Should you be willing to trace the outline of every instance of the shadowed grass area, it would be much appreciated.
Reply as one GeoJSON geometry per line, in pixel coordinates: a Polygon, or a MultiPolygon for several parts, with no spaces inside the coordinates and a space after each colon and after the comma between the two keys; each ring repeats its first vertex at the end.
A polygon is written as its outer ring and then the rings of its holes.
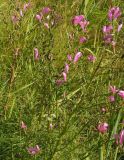
{"type": "Polygon", "coordinates": [[[119,34],[116,30],[118,25],[123,22],[123,12],[124,4],[122,0],[115,1],[109,0],[59,0],[61,1],[49,0],[44,1],[36,0],[32,0],[29,7],[24,12],[24,4],[29,2],[12,0],[4,1],[1,0],[0,7],[0,83],[0,160],[14,160],[18,159],[31,160],[83,160],[118,160],[122,156],[124,151],[122,146],[115,143],[114,135],[119,133],[124,128],[123,119],[124,114],[123,103],[123,99],[116,94],[114,103],[109,102],[109,96],[112,95],[108,90],[110,85],[115,86],[120,90],[124,90],[124,61],[123,44],[124,31],[123,27],[119,34]],[[112,34],[116,42],[115,46],[104,44],[103,37],[102,27],[108,24],[114,25],[114,30],[112,34]],[[84,15],[89,22],[86,33],[81,28],[72,24],[72,20],[75,15],[84,15]],[[119,6],[122,12],[122,14],[118,21],[108,22],[108,10],[113,6],[119,6]],[[67,75],[67,81],[58,87],[55,81],[61,78],[64,71],[65,63],[69,63],[69,71],[67,75]],[[43,16],[43,20],[39,22],[36,17],[44,7],[49,7],[51,10],[48,15],[43,16]],[[82,52],[82,56],[77,63],[70,62],[67,58],[67,54],[71,54],[73,58],[77,52],[82,52]],[[109,126],[106,133],[102,134],[98,132],[97,124],[107,122],[109,126]],[[40,146],[40,151],[35,155],[28,154],[28,147],[40,146]],[[39,60],[34,57],[34,48],[38,48],[39,54],[39,60]],[[87,40],[86,43],[80,44],[79,37],[85,36],[87,40]],[[88,61],[88,56],[91,54],[97,58],[94,62],[88,61]],[[20,127],[22,120],[28,128],[20,127]],[[18,16],[13,18],[16,22],[12,21],[12,16],[18,16]],[[20,14],[21,9],[23,12],[22,18],[20,14]],[[102,112],[103,107],[106,111],[102,112]]]}

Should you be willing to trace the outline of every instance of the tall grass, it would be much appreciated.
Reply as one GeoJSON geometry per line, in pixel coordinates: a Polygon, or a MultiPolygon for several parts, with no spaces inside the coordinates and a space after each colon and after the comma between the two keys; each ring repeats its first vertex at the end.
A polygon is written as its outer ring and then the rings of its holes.
{"type": "MultiPolygon", "coordinates": [[[[107,13],[111,6],[119,6],[123,12],[124,4],[122,0],[115,1],[99,0],[72,0],[64,1],[46,0],[42,1],[38,0],[31,0],[31,5],[27,10],[19,22],[13,24],[12,19],[13,14],[19,15],[20,10],[26,2],[13,0],[5,1],[1,0],[0,7],[0,84],[0,160],[17,160],[15,159],[34,160],[84,160],[117,160],[122,157],[124,151],[122,146],[115,144],[114,135],[120,132],[124,127],[122,122],[124,114],[123,103],[123,99],[116,95],[116,99],[114,103],[109,102],[108,98],[110,95],[108,89],[110,85],[115,86],[124,91],[124,64],[123,41],[124,32],[123,28],[119,33],[114,33],[117,43],[114,49],[111,45],[104,44],[103,39],[102,27],[108,23],[107,13]],[[61,73],[65,65],[65,62],[69,63],[67,59],[67,54],[72,54],[73,57],[78,50],[84,54],[76,64],[70,64],[70,69],[67,78],[67,82],[59,86],[56,85],[56,80],[61,78],[61,73]],[[42,8],[47,6],[51,8],[50,18],[50,27],[46,28],[43,24],[38,22],[35,17],[42,8]],[[90,22],[86,33],[76,26],[72,26],[72,18],[76,15],[84,14],[86,19],[90,22]],[[99,122],[107,122],[109,125],[108,131],[104,134],[99,133],[97,129],[99,122]],[[40,152],[33,156],[29,154],[27,149],[37,145],[40,147],[40,152]],[[39,60],[35,60],[34,53],[34,48],[38,48],[40,55],[39,60]],[[87,58],[89,54],[93,54],[96,58],[95,62],[89,62],[87,58]],[[79,37],[86,36],[88,40],[83,44],[79,44],[79,37]],[[27,129],[20,128],[22,120],[26,124],[27,129]],[[103,107],[107,109],[104,114],[101,110],[103,107]],[[51,25],[52,20],[55,25],[51,25]]],[[[120,19],[123,21],[123,13],[120,19]]]]}

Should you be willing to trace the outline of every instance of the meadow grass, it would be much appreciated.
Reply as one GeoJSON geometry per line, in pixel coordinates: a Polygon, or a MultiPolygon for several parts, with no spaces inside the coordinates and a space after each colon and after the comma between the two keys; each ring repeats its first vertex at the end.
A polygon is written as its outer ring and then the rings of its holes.
{"type": "MultiPolygon", "coordinates": [[[[30,0],[31,6],[25,12],[25,13],[17,23],[12,22],[12,16],[15,15],[19,16],[19,11],[27,1],[13,0],[0,0],[0,160],[15,160],[19,159],[26,160],[84,160],[119,160],[124,154],[123,146],[115,143],[114,135],[119,133],[124,127],[123,121],[124,111],[124,100],[116,94],[115,97],[115,102],[111,103],[107,98],[112,94],[108,91],[109,85],[116,86],[119,90],[124,90],[124,39],[124,28],[118,33],[114,30],[113,35],[116,42],[116,46],[106,45],[103,41],[103,35],[102,28],[109,23],[107,14],[109,9],[114,6],[119,6],[122,12],[120,21],[123,21],[124,10],[124,5],[123,0],[58,0],[30,0]],[[87,32],[83,32],[79,27],[72,24],[72,18],[76,15],[84,15],[89,22],[87,32]],[[43,7],[51,7],[50,17],[45,17],[49,24],[49,28],[45,27],[42,22],[38,22],[35,17],[43,7]],[[56,84],[56,80],[61,78],[65,62],[69,63],[70,67],[66,82],[59,86],[56,84]],[[76,52],[82,52],[82,56],[76,64],[67,61],[67,55],[70,54],[74,57],[76,52]],[[109,126],[107,132],[102,134],[97,130],[98,123],[106,122],[109,126]],[[35,155],[30,155],[27,148],[38,145],[41,151],[35,155]],[[96,62],[90,62],[87,58],[90,53],[96,57],[96,62]],[[34,56],[34,48],[38,48],[40,56],[37,61],[34,56]],[[86,36],[88,40],[83,44],[79,44],[79,37],[86,36]],[[26,124],[26,128],[21,127],[22,120],[26,124]],[[103,107],[106,111],[102,112],[103,107]]],[[[113,22],[115,27],[119,22],[113,22]]]]}

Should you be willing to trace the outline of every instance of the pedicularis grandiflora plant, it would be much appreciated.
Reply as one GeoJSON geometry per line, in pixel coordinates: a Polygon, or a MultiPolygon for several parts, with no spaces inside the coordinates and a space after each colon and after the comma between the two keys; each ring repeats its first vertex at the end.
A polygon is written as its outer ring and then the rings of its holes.
{"type": "Polygon", "coordinates": [[[23,2],[19,0],[7,1],[1,0],[0,7],[0,51],[1,55],[0,62],[0,126],[0,160],[14,160],[18,159],[33,160],[80,160],[84,159],[89,160],[121,160],[124,156],[124,48],[124,43],[123,16],[124,4],[122,0],[115,1],[109,0],[85,0],[81,1],[47,0],[42,1],[38,0],[34,0],[23,2]]]}

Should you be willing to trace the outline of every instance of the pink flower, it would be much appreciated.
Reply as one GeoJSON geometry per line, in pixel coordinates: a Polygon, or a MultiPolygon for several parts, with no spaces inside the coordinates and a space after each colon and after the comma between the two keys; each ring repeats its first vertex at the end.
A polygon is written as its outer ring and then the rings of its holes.
{"type": "Polygon", "coordinates": [[[41,12],[42,12],[43,16],[45,14],[47,14],[52,11],[51,10],[49,7],[44,7],[41,12]]]}
{"type": "Polygon", "coordinates": [[[116,86],[110,86],[109,89],[110,92],[114,94],[118,92],[118,89],[117,91],[116,86]]]}
{"type": "Polygon", "coordinates": [[[114,102],[115,101],[115,97],[114,96],[110,96],[108,97],[110,102],[114,102]]]}
{"type": "Polygon", "coordinates": [[[103,133],[107,132],[108,128],[108,124],[106,122],[104,123],[100,123],[97,127],[98,131],[103,134],[103,133]]]}
{"type": "Polygon", "coordinates": [[[118,30],[116,31],[120,32],[121,28],[122,30],[123,24],[119,24],[121,25],[118,25],[118,30]]]}
{"type": "Polygon", "coordinates": [[[50,28],[48,23],[44,23],[44,25],[48,30],[50,28]]]}
{"type": "Polygon", "coordinates": [[[29,154],[33,155],[37,155],[35,154],[39,153],[40,149],[38,145],[34,146],[36,147],[30,147],[27,149],[29,154]]]}
{"type": "Polygon", "coordinates": [[[72,57],[69,53],[67,56],[67,57],[69,61],[72,61],[72,57]]]}
{"type": "Polygon", "coordinates": [[[115,20],[121,16],[121,12],[119,7],[114,7],[110,9],[108,13],[108,17],[110,21],[114,20],[115,18],[115,20]]]}
{"type": "Polygon", "coordinates": [[[80,37],[79,42],[82,43],[86,42],[87,41],[86,37],[80,37]]]}
{"type": "Polygon", "coordinates": [[[21,9],[20,12],[20,16],[23,17],[23,13],[21,9]]]}
{"type": "Polygon", "coordinates": [[[86,31],[86,27],[89,25],[89,21],[88,21],[84,19],[84,20],[79,23],[81,28],[82,28],[84,32],[86,31]]]}
{"type": "Polygon", "coordinates": [[[124,99],[124,91],[122,90],[121,89],[118,93],[119,96],[123,99],[124,99]]]}
{"type": "Polygon", "coordinates": [[[13,15],[11,18],[13,23],[15,23],[15,24],[19,21],[19,17],[17,15],[13,15]]]}
{"type": "Polygon", "coordinates": [[[28,3],[24,4],[24,8],[23,6],[24,11],[28,11],[26,10],[29,9],[31,5],[30,3],[28,3]]]}
{"type": "Polygon", "coordinates": [[[104,41],[107,45],[108,44],[112,43],[113,39],[113,38],[111,34],[107,34],[109,35],[105,35],[104,37],[104,41]]]}
{"type": "Polygon", "coordinates": [[[38,14],[34,17],[40,22],[41,22],[42,18],[42,15],[38,14]]]}
{"type": "Polygon", "coordinates": [[[79,59],[80,57],[81,59],[82,53],[81,52],[77,52],[74,58],[74,63],[76,63],[79,59]]]}
{"type": "Polygon", "coordinates": [[[89,61],[94,62],[96,59],[97,58],[93,55],[89,55],[88,58],[89,61]]]}
{"type": "Polygon", "coordinates": [[[39,60],[40,57],[39,52],[37,48],[34,48],[34,58],[35,60],[39,60]]]}
{"type": "Polygon", "coordinates": [[[65,82],[67,81],[67,74],[64,72],[62,72],[63,77],[65,82]]]}
{"type": "Polygon", "coordinates": [[[110,33],[113,29],[112,25],[107,25],[109,26],[103,26],[103,33],[110,33]]]}
{"type": "Polygon", "coordinates": [[[21,125],[22,130],[23,129],[27,129],[27,126],[22,120],[21,125]]]}
{"type": "Polygon", "coordinates": [[[65,67],[65,73],[68,73],[69,71],[69,66],[66,62],[65,67]]]}
{"type": "Polygon", "coordinates": [[[124,145],[122,144],[124,144],[124,130],[123,130],[119,133],[121,134],[115,134],[114,136],[116,140],[116,144],[124,145]]]}
{"type": "Polygon", "coordinates": [[[72,22],[74,25],[78,25],[84,18],[84,16],[82,15],[78,15],[80,16],[75,16],[72,20],[72,22]]]}

